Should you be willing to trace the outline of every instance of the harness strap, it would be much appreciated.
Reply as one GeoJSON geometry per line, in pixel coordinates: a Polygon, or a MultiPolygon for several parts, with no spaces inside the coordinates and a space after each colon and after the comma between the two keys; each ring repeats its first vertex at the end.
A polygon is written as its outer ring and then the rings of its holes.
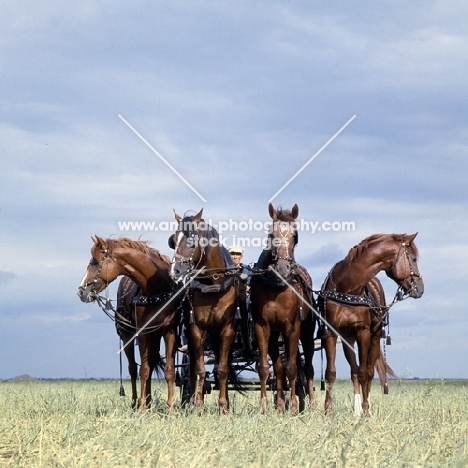
{"type": "Polygon", "coordinates": [[[173,292],[166,292],[161,294],[149,296],[143,295],[137,295],[132,298],[132,304],[142,306],[156,305],[167,301],[173,296],[173,292]]]}
{"type": "Polygon", "coordinates": [[[192,283],[191,289],[195,289],[199,290],[203,293],[208,293],[206,294],[215,293],[219,293],[227,291],[234,283],[234,276],[230,276],[225,278],[223,282],[216,284],[204,284],[197,280],[193,280],[192,283]]]}
{"type": "Polygon", "coordinates": [[[372,308],[378,307],[374,300],[369,296],[349,294],[331,290],[322,290],[318,292],[319,296],[325,299],[329,299],[340,303],[352,306],[366,306],[372,308]]]}

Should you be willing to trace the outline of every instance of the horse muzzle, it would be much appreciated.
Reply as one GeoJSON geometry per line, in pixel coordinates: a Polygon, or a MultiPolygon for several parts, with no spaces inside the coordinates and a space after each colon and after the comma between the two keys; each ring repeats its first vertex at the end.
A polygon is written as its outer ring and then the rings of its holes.
{"type": "Polygon", "coordinates": [[[404,282],[401,287],[405,295],[412,298],[417,299],[423,295],[424,291],[424,283],[421,276],[412,276],[410,282],[404,282]]]}
{"type": "Polygon", "coordinates": [[[169,270],[169,275],[172,280],[177,284],[181,282],[189,270],[188,265],[172,263],[172,264],[169,270]]]}
{"type": "Polygon", "coordinates": [[[278,260],[274,268],[279,275],[284,279],[288,278],[290,276],[291,272],[291,266],[289,261],[279,260],[278,260]]]}
{"type": "Polygon", "coordinates": [[[94,288],[94,283],[90,283],[85,286],[80,286],[78,289],[77,294],[82,302],[87,303],[93,302],[95,301],[97,296],[95,291],[94,288]]]}
{"type": "Polygon", "coordinates": [[[422,279],[422,277],[415,277],[411,284],[411,289],[409,292],[409,296],[416,299],[420,298],[423,295],[424,291],[424,283],[422,279]]]}

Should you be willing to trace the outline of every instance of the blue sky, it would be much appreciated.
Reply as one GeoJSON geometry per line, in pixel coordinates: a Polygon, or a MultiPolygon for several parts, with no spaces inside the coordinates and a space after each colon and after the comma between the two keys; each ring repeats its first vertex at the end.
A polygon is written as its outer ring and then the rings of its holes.
{"type": "MultiPolygon", "coordinates": [[[[28,373],[36,377],[118,377],[118,340],[112,323],[96,305],[81,303],[75,294],[90,257],[91,235],[120,236],[119,221],[170,221],[176,212],[204,209],[205,217],[216,223],[227,219],[268,221],[268,201],[348,120],[356,118],[272,201],[288,208],[297,202],[302,219],[321,222],[354,221],[355,231],[301,233],[295,257],[308,268],[318,289],[330,268],[361,240],[374,233],[419,233],[420,269],[427,285],[423,298],[396,304],[391,315],[392,346],[387,348],[388,361],[400,376],[468,378],[466,300],[468,261],[467,237],[468,109],[468,34],[466,30],[468,6],[462,1],[380,2],[360,6],[343,3],[290,1],[190,2],[81,2],[75,5],[58,2],[5,1],[1,3],[0,76],[0,235],[1,349],[0,379],[28,373]],[[206,200],[206,204],[169,169],[119,117],[120,113],[206,200]]],[[[168,255],[167,231],[125,233],[148,241],[168,255]]],[[[247,263],[257,259],[260,249],[248,248],[244,258],[247,263]]],[[[383,275],[388,300],[397,287],[383,275]]],[[[347,378],[349,371],[343,360],[338,362],[338,375],[347,378]]]]}

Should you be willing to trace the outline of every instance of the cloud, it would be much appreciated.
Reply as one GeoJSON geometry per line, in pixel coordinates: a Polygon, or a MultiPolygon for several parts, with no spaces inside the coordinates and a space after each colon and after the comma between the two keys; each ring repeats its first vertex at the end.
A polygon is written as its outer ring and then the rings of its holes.
{"type": "MultiPolygon", "coordinates": [[[[423,356],[410,366],[426,368],[431,339],[455,331],[436,328],[445,320],[462,317],[467,263],[468,200],[465,179],[468,168],[466,117],[466,8],[462,3],[416,2],[351,8],[342,2],[320,5],[273,1],[267,10],[260,4],[208,4],[204,2],[158,2],[148,5],[85,2],[76,7],[47,1],[2,4],[4,22],[0,57],[7,65],[0,78],[4,92],[0,98],[0,161],[2,242],[0,246],[0,285],[4,294],[3,312],[44,323],[44,346],[51,342],[46,334],[56,326],[79,325],[82,334],[100,320],[99,310],[80,303],[75,293],[89,259],[92,235],[119,235],[118,221],[172,221],[174,207],[179,213],[204,207],[204,216],[215,221],[230,219],[268,221],[268,200],[353,114],[358,117],[273,201],[288,208],[298,202],[301,217],[310,221],[354,221],[356,231],[301,233],[295,258],[310,268],[315,283],[320,285],[329,269],[354,245],[375,232],[419,232],[420,268],[427,286],[423,299],[395,306],[412,331],[420,320],[427,339],[416,341],[423,356]],[[121,113],[208,201],[205,205],[117,118],[121,113]]],[[[167,232],[137,232],[167,254],[167,232]]],[[[247,262],[258,259],[259,249],[248,248],[244,257],[247,262]]],[[[34,334],[34,328],[18,327],[15,332],[34,334]]],[[[395,284],[386,281],[385,288],[393,294],[395,284]]]]}
{"type": "Polygon", "coordinates": [[[13,273],[9,271],[0,271],[0,286],[1,286],[8,283],[12,281],[16,278],[16,275],[13,273]]]}
{"type": "Polygon", "coordinates": [[[330,267],[345,257],[345,255],[338,245],[334,244],[328,244],[320,248],[311,254],[301,260],[306,264],[315,267],[328,266],[330,267]]]}
{"type": "Polygon", "coordinates": [[[76,322],[89,321],[92,317],[92,315],[88,313],[80,313],[82,314],[68,315],[46,314],[36,315],[32,315],[32,317],[40,321],[51,323],[49,322],[65,322],[69,321],[72,322],[76,322]]]}

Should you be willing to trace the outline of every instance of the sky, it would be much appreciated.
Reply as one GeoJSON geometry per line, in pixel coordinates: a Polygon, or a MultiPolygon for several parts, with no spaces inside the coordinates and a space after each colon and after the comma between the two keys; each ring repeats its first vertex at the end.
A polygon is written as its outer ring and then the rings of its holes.
{"type": "MultiPolygon", "coordinates": [[[[318,290],[330,269],[364,238],[376,233],[418,233],[419,267],[425,281],[424,297],[400,302],[391,309],[390,328],[393,344],[386,349],[388,362],[401,378],[468,378],[466,297],[468,272],[468,124],[468,5],[462,1],[399,1],[370,3],[285,1],[85,1],[78,2],[5,0],[0,4],[0,227],[0,380],[27,373],[38,378],[119,377],[119,344],[114,325],[96,304],[83,304],[76,294],[90,257],[91,236],[142,238],[169,256],[167,223],[189,210],[203,210],[204,218],[214,223],[268,222],[268,202],[288,209],[298,203],[300,218],[324,229],[300,232],[295,258],[308,269],[318,290]],[[154,222],[162,229],[123,230],[122,223],[131,221],[154,222]],[[345,222],[353,222],[354,229],[327,229],[345,222]]],[[[243,231],[241,223],[222,233],[229,245],[242,236],[263,239],[264,231],[243,231]]],[[[244,263],[255,262],[262,248],[253,242],[245,248],[244,263]]],[[[392,300],[397,285],[380,273],[388,301],[392,300]]],[[[339,350],[338,377],[347,378],[350,371],[339,350]]],[[[107,291],[115,299],[117,281],[107,291]]],[[[319,377],[320,356],[313,361],[319,377]]]]}

